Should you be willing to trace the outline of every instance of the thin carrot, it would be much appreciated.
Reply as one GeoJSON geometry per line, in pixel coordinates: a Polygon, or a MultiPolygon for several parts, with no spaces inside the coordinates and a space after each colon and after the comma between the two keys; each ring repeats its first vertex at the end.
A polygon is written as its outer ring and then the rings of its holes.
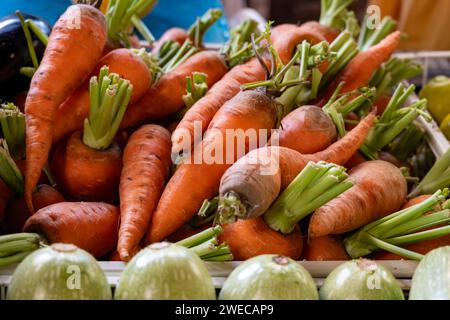
{"type": "Polygon", "coordinates": [[[386,161],[376,160],[362,163],[350,171],[350,177],[354,183],[353,187],[340,195],[315,211],[311,218],[309,228],[309,237],[314,238],[330,234],[340,234],[354,230],[370,222],[387,215],[399,209],[406,200],[407,188],[406,180],[399,169],[386,161]]]}
{"type": "Polygon", "coordinates": [[[117,232],[119,217],[119,212],[118,208],[105,203],[89,202],[63,202],[48,206],[38,211],[28,219],[24,227],[24,232],[36,232],[43,235],[50,243],[71,243],[89,252],[97,258],[99,258],[112,251],[115,247],[117,243],[117,232]]]}
{"type": "MultiPolygon", "coordinates": [[[[98,75],[101,67],[108,66],[111,73],[118,74],[121,78],[129,80],[133,87],[133,91],[130,102],[133,103],[142,97],[145,92],[149,89],[152,82],[151,74],[143,59],[130,50],[121,48],[112,51],[101,58],[91,75],[98,75]]],[[[83,84],[65,101],[59,107],[56,117],[53,133],[53,143],[56,143],[69,134],[75,131],[83,128],[84,119],[88,117],[89,111],[89,81],[83,84]]]]}
{"type": "Polygon", "coordinates": [[[346,93],[367,85],[374,72],[380,67],[382,63],[388,60],[397,47],[400,41],[400,31],[395,31],[389,35],[376,45],[363,52],[358,53],[342,71],[338,75],[334,80],[319,97],[319,106],[323,106],[330,98],[339,84],[344,81],[344,84],[340,92],[342,93],[346,93]]]}
{"type": "Polygon", "coordinates": [[[186,91],[185,79],[194,72],[201,72],[207,75],[208,88],[216,82],[227,72],[227,68],[222,58],[217,52],[211,51],[202,51],[192,56],[173,71],[163,75],[156,84],[149,89],[139,101],[129,107],[124,117],[121,127],[123,129],[135,126],[150,121],[162,119],[174,113],[183,108],[184,104],[182,97],[186,91]]]}
{"type": "MultiPolygon", "coordinates": [[[[217,194],[221,177],[228,167],[239,157],[243,155],[236,152],[238,140],[235,135],[231,136],[225,133],[225,130],[243,130],[252,129],[257,131],[261,129],[269,130],[274,127],[277,116],[277,107],[274,101],[262,92],[258,90],[250,90],[241,92],[223,105],[213,118],[202,142],[195,148],[191,157],[187,159],[179,166],[166,186],[152,220],[147,236],[147,242],[156,242],[162,240],[190,220],[200,207],[205,199],[211,198],[217,194]],[[213,159],[215,153],[219,157],[218,161],[208,161],[213,159]],[[190,190],[190,194],[186,197],[186,190],[190,190]],[[196,163],[195,159],[200,159],[200,163],[196,163]],[[228,147],[232,142],[233,148],[228,147]]],[[[244,152],[248,152],[251,146],[246,144],[244,152]]]]}
{"type": "Polygon", "coordinates": [[[146,125],[134,132],[129,139],[124,151],[123,160],[123,167],[121,175],[119,188],[121,216],[120,222],[118,246],[117,250],[120,256],[123,261],[128,261],[135,253],[140,241],[145,234],[153,212],[163,191],[166,180],[168,176],[171,164],[170,151],[170,135],[168,131],[162,127],[155,125],[146,125]]]}
{"type": "Polygon", "coordinates": [[[30,87],[25,106],[26,120],[26,153],[25,198],[30,211],[34,211],[32,201],[32,193],[47,160],[52,141],[52,133],[58,106],[86,79],[98,61],[106,41],[106,26],[103,14],[92,6],[84,5],[74,5],[69,7],[56,23],[50,36],[48,44],[39,68],[34,75],[30,87]]]}
{"type": "Polygon", "coordinates": [[[344,246],[340,238],[336,236],[332,235],[328,235],[321,237],[310,239],[305,243],[304,249],[302,254],[302,258],[309,261],[336,261],[349,260],[350,258],[346,251],[344,246]]]}
{"type": "Polygon", "coordinates": [[[262,218],[258,218],[245,220],[239,220],[233,223],[222,225],[223,231],[219,237],[219,241],[227,243],[232,253],[235,260],[242,261],[261,254],[276,254],[286,256],[296,260],[300,258],[303,246],[303,239],[298,225],[291,234],[287,235],[282,234],[269,228],[262,218]]]}

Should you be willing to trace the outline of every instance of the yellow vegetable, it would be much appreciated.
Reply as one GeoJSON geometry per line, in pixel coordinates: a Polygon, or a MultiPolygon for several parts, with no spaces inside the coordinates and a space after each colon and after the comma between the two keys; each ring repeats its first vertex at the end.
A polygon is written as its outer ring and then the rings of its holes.
{"type": "Polygon", "coordinates": [[[444,119],[441,124],[440,127],[441,130],[447,138],[448,139],[450,140],[450,112],[444,119]]]}
{"type": "Polygon", "coordinates": [[[420,93],[420,98],[424,98],[428,100],[427,108],[438,123],[442,123],[444,119],[450,112],[450,78],[442,75],[434,78],[426,84],[423,88],[420,93]]]}

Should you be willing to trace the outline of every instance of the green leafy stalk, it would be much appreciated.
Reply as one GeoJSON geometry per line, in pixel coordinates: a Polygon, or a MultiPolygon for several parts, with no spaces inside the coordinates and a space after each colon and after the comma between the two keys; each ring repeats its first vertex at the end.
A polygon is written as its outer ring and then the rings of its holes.
{"type": "Polygon", "coordinates": [[[399,138],[395,140],[389,147],[389,152],[398,159],[404,161],[412,154],[416,151],[418,147],[424,140],[425,135],[425,131],[421,128],[413,124],[408,126],[406,130],[401,134],[399,138]]]}
{"type": "Polygon", "coordinates": [[[40,235],[33,233],[15,233],[17,234],[12,234],[0,236],[0,267],[8,265],[22,261],[27,255],[44,245],[43,240],[40,235]]]}
{"type": "Polygon", "coordinates": [[[25,22],[28,27],[36,36],[41,42],[43,44],[46,46],[47,46],[48,42],[48,36],[38,27],[36,25],[32,20],[28,19],[26,19],[25,22]]]}
{"type": "Polygon", "coordinates": [[[0,177],[9,188],[15,192],[19,196],[23,195],[24,185],[24,180],[21,172],[12,158],[9,152],[8,146],[5,139],[0,139],[0,177]]]}
{"type": "Polygon", "coordinates": [[[345,168],[332,164],[321,161],[316,164],[311,162],[305,167],[289,185],[264,215],[265,222],[273,229],[281,232],[285,234],[292,232],[296,224],[319,207],[323,205],[351,187],[353,184],[346,173],[345,168]]]}
{"type": "Polygon", "coordinates": [[[319,22],[323,25],[342,30],[349,26],[352,26],[352,31],[355,35],[358,33],[357,22],[354,12],[347,10],[354,0],[321,0],[321,10],[319,22]]]}
{"type": "Polygon", "coordinates": [[[216,223],[216,211],[218,207],[219,203],[219,197],[217,196],[210,200],[206,199],[203,201],[202,205],[197,214],[193,217],[189,223],[190,224],[195,227],[198,227],[203,225],[207,223],[213,222],[214,226],[216,223]]]}
{"type": "Polygon", "coordinates": [[[19,109],[19,108],[12,103],[5,103],[0,106],[0,124],[4,139],[5,139],[9,149],[9,151],[13,159],[18,160],[25,158],[25,116],[19,109]]]}
{"type": "Polygon", "coordinates": [[[39,63],[37,57],[30,31],[26,22],[21,12],[17,10],[15,13],[19,20],[24,33],[28,48],[28,51],[34,68],[36,69],[39,67],[39,63]]]}
{"type": "Polygon", "coordinates": [[[131,46],[127,36],[133,32],[134,26],[139,31],[145,40],[152,44],[154,38],[153,36],[145,25],[140,19],[149,12],[153,8],[156,3],[156,0],[110,0],[106,14],[108,29],[108,37],[113,41],[129,47],[131,46]]]}
{"type": "Polygon", "coordinates": [[[203,37],[206,32],[222,15],[222,10],[216,8],[214,9],[210,9],[201,17],[197,18],[196,22],[189,28],[188,33],[190,38],[194,43],[195,47],[201,47],[203,42],[203,37]]]}
{"type": "Polygon", "coordinates": [[[399,84],[385,110],[376,124],[371,129],[364,143],[364,147],[367,148],[370,152],[375,153],[381,150],[394,140],[398,136],[421,114],[426,120],[431,119],[429,115],[424,112],[426,105],[426,100],[423,99],[412,104],[407,107],[402,107],[408,97],[414,90],[414,84],[405,89],[402,84],[399,84]]]}
{"type": "Polygon", "coordinates": [[[199,51],[199,49],[193,45],[192,40],[186,39],[182,46],[177,45],[173,46],[171,51],[161,60],[158,63],[163,72],[164,73],[168,73],[172,71],[182,63],[199,51]]]}
{"type": "Polygon", "coordinates": [[[407,197],[414,197],[421,194],[425,194],[432,193],[439,189],[450,186],[450,149],[435,162],[433,166],[421,181],[416,187],[407,197]]]}
{"type": "Polygon", "coordinates": [[[409,250],[399,247],[399,246],[431,239],[439,237],[450,233],[450,228],[446,227],[442,227],[423,231],[424,229],[446,223],[450,220],[450,210],[446,209],[430,214],[438,204],[442,205],[449,193],[447,189],[436,191],[431,197],[416,205],[396,212],[373,222],[363,227],[344,239],[344,244],[348,253],[352,258],[356,258],[367,255],[380,249],[388,251],[410,259],[421,259],[421,255],[409,250]]]}
{"type": "Polygon", "coordinates": [[[241,22],[241,24],[234,28],[230,32],[230,39],[221,47],[220,53],[224,56],[227,63],[230,68],[243,62],[244,62],[253,56],[252,46],[251,41],[251,35],[254,34],[258,37],[256,43],[263,39],[259,33],[258,28],[258,24],[255,20],[248,19],[241,22]]]}
{"type": "Polygon", "coordinates": [[[397,24],[395,20],[388,16],[384,17],[378,26],[372,25],[368,22],[367,15],[363,22],[363,26],[362,26],[360,35],[358,41],[358,46],[360,51],[364,51],[377,44],[383,39],[397,28],[397,24]]]}
{"type": "Polygon", "coordinates": [[[100,150],[104,150],[109,148],[118,130],[131,96],[133,88],[130,82],[121,78],[116,74],[110,74],[107,65],[100,69],[99,78],[92,77],[90,83],[90,109],[89,116],[84,122],[83,142],[88,146],[94,149],[100,150]]]}

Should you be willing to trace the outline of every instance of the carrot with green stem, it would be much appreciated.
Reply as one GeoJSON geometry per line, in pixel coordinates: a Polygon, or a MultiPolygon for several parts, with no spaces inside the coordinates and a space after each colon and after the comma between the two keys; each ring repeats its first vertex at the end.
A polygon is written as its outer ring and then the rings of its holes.
{"type": "Polygon", "coordinates": [[[348,254],[346,251],[341,239],[337,236],[331,235],[310,239],[305,243],[304,249],[302,254],[302,258],[309,261],[338,261],[351,260],[348,254]]]}
{"type": "Polygon", "coordinates": [[[367,20],[369,16],[365,16],[362,25],[359,35],[358,40],[358,47],[361,51],[365,51],[372,47],[380,42],[390,34],[396,30],[397,26],[397,22],[388,16],[383,17],[383,18],[379,24],[375,29],[367,20]]]}
{"type": "Polygon", "coordinates": [[[106,26],[104,18],[100,11],[91,6],[83,5],[75,5],[68,8],[56,23],[50,36],[48,45],[41,63],[32,80],[26,102],[25,110],[26,116],[26,162],[25,185],[25,198],[30,211],[34,211],[31,199],[31,195],[47,160],[52,140],[52,133],[58,107],[76,88],[82,82],[86,79],[100,57],[106,41],[106,26]],[[63,80],[59,81],[62,67],[65,71],[63,80]],[[78,28],[73,28],[73,21],[79,21],[78,28]]]}
{"type": "Polygon", "coordinates": [[[122,260],[127,261],[132,257],[137,250],[139,244],[147,229],[153,212],[163,191],[166,180],[168,176],[171,164],[170,153],[170,133],[165,129],[156,125],[145,125],[133,133],[129,139],[125,148],[123,156],[123,167],[121,175],[119,188],[120,198],[120,209],[121,213],[117,250],[122,260]]]}
{"type": "Polygon", "coordinates": [[[65,145],[61,145],[56,154],[53,164],[54,172],[58,182],[69,195],[82,200],[114,202],[117,196],[122,163],[122,153],[120,147],[113,141],[131,97],[133,87],[128,80],[124,80],[116,74],[110,74],[107,67],[102,67],[99,73],[99,77],[92,77],[90,83],[90,106],[89,117],[85,119],[83,132],[79,131],[74,132],[67,141],[65,145]]]}
{"type": "Polygon", "coordinates": [[[390,214],[363,227],[346,238],[344,242],[347,251],[353,259],[355,258],[367,255],[377,250],[382,249],[409,259],[420,260],[423,256],[419,253],[401,247],[409,244],[437,238],[450,234],[450,226],[447,225],[450,220],[450,213],[449,209],[445,209],[428,214],[437,204],[442,204],[448,195],[448,189],[442,189],[437,191],[430,197],[419,203],[390,214]],[[445,226],[435,227],[443,224],[445,226]]]}
{"type": "MultiPolygon", "coordinates": [[[[133,91],[130,99],[130,103],[134,103],[140,99],[150,87],[152,83],[152,66],[146,64],[149,55],[144,52],[134,52],[128,49],[121,48],[112,51],[101,58],[91,75],[92,76],[98,75],[100,69],[104,66],[109,67],[109,72],[117,74],[122,78],[128,80],[133,86],[133,91]]],[[[57,143],[70,134],[83,128],[84,119],[88,117],[90,105],[89,81],[86,81],[65,101],[59,106],[56,117],[53,133],[53,143],[57,143]]]]}

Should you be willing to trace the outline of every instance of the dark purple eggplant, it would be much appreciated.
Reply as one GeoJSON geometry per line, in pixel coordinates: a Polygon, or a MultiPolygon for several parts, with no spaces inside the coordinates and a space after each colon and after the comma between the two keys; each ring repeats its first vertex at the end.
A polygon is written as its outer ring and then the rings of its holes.
{"type": "MultiPolygon", "coordinates": [[[[0,99],[6,100],[11,98],[18,93],[29,88],[30,79],[20,74],[20,68],[25,66],[32,67],[32,62],[28,50],[26,39],[18,17],[14,13],[0,19],[0,99]]],[[[42,30],[45,34],[49,35],[51,30],[51,25],[39,18],[28,14],[23,14],[24,18],[32,20],[37,27],[42,30]]],[[[42,57],[45,47],[31,31],[34,47],[39,61],[42,57]]]]}

